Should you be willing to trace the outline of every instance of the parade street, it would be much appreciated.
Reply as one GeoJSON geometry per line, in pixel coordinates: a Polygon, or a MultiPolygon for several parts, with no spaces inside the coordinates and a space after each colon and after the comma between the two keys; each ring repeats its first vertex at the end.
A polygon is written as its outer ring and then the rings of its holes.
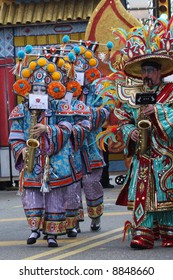
{"type": "Polygon", "coordinates": [[[154,249],[146,250],[137,250],[131,249],[129,245],[130,243],[127,236],[125,241],[122,243],[124,222],[131,219],[131,212],[126,210],[126,207],[120,207],[115,205],[115,201],[121,187],[115,187],[112,189],[104,189],[104,199],[105,205],[104,210],[104,214],[101,220],[101,230],[97,232],[92,232],[90,229],[90,220],[87,215],[86,210],[86,204],[83,196],[85,215],[85,221],[81,223],[81,233],[78,234],[77,238],[69,238],[66,236],[62,236],[57,239],[59,248],[47,248],[47,240],[43,240],[43,235],[38,239],[36,244],[27,246],[26,241],[30,233],[23,210],[20,196],[16,195],[17,191],[0,190],[0,259],[3,260],[137,260],[172,260],[173,258],[172,248],[161,248],[161,240],[155,241],[154,249]]]}

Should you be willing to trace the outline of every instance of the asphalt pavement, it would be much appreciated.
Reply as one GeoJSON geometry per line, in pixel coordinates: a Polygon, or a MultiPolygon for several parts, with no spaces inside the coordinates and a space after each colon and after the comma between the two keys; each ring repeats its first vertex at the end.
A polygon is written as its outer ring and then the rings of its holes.
{"type": "Polygon", "coordinates": [[[116,199],[121,187],[114,185],[114,189],[104,189],[104,213],[101,219],[101,230],[97,232],[92,232],[90,229],[90,220],[87,214],[86,208],[85,197],[83,196],[85,215],[85,221],[80,224],[81,231],[76,238],[69,238],[66,236],[62,236],[58,238],[59,248],[48,248],[47,243],[42,236],[38,239],[37,243],[33,245],[27,245],[26,241],[30,233],[21,203],[21,197],[18,195],[16,190],[11,191],[3,190],[0,191],[0,260],[81,260],[162,260],[173,260],[173,248],[162,248],[160,240],[156,241],[154,249],[150,250],[135,250],[130,248],[128,238],[122,243],[124,221],[131,220],[131,212],[124,207],[116,206],[115,203],[116,199]]]}

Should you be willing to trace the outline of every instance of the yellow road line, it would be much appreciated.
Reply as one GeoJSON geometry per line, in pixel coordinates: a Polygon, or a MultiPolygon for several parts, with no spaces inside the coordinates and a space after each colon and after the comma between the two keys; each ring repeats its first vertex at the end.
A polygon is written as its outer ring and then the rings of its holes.
{"type": "Polygon", "coordinates": [[[126,215],[130,215],[133,213],[129,211],[127,212],[105,212],[104,211],[103,216],[117,216],[126,215]]]}
{"type": "Polygon", "coordinates": [[[25,216],[24,218],[12,218],[4,219],[0,219],[0,222],[11,222],[22,221],[26,220],[25,216]]]}
{"type": "Polygon", "coordinates": [[[19,240],[21,241],[17,240],[14,240],[16,241],[0,241],[0,247],[5,247],[18,245],[22,245],[26,244],[26,241],[21,240],[23,241],[19,240]]]}
{"type": "MultiPolygon", "coordinates": [[[[16,246],[21,245],[26,245],[26,243],[27,245],[26,240],[15,240],[13,241],[0,241],[0,247],[16,246]]],[[[77,241],[75,239],[61,238],[58,242],[63,244],[64,243],[70,243],[68,242],[73,243],[77,241]]],[[[47,244],[46,240],[44,240],[38,239],[37,241],[37,245],[47,244]]],[[[78,238],[79,240],[82,238],[78,238]]]]}
{"type": "Polygon", "coordinates": [[[15,206],[11,207],[11,209],[16,208],[23,208],[23,206],[21,205],[17,205],[19,206],[15,206]]]}
{"type": "Polygon", "coordinates": [[[60,248],[59,247],[39,254],[33,255],[29,257],[24,259],[25,260],[34,260],[38,259],[42,257],[47,257],[49,255],[55,254],[65,250],[68,249],[72,248],[76,246],[78,246],[82,244],[96,240],[99,240],[97,239],[102,238],[108,235],[113,234],[115,233],[123,230],[123,226],[122,228],[115,229],[101,234],[98,234],[80,241],[76,241],[75,243],[71,244],[69,244],[60,248]]]}
{"type": "Polygon", "coordinates": [[[62,254],[52,258],[49,258],[49,260],[61,260],[65,258],[70,257],[70,256],[78,254],[85,251],[96,247],[101,245],[112,241],[117,239],[122,238],[122,234],[118,234],[120,235],[116,235],[116,238],[115,236],[111,237],[108,238],[91,244],[87,245],[84,247],[77,249],[74,250],[67,253],[62,254]]]}

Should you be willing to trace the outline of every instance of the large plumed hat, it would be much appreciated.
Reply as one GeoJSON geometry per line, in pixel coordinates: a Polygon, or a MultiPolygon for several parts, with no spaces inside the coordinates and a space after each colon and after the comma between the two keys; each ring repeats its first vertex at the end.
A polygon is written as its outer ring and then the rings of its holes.
{"type": "Polygon", "coordinates": [[[164,77],[172,74],[173,72],[173,59],[168,55],[160,53],[150,53],[152,54],[147,54],[136,57],[133,58],[126,62],[124,67],[124,71],[128,77],[129,76],[135,78],[141,78],[141,68],[144,62],[151,62],[151,63],[160,65],[161,69],[161,76],[164,77]]]}
{"type": "Polygon", "coordinates": [[[173,52],[173,16],[168,23],[167,19],[163,15],[150,24],[139,27],[134,27],[130,29],[128,33],[121,30],[123,29],[118,29],[116,33],[120,39],[120,41],[124,40],[126,46],[120,50],[123,57],[125,57],[125,61],[123,69],[126,75],[130,77],[135,78],[141,79],[141,67],[144,62],[153,62],[153,64],[158,63],[161,67],[161,76],[164,77],[173,74],[173,59],[171,56],[173,52]]]}

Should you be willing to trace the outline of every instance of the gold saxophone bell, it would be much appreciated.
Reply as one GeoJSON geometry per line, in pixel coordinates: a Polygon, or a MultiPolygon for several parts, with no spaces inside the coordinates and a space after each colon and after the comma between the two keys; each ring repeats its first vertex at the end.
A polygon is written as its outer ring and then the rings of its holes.
{"type": "Polygon", "coordinates": [[[26,143],[27,147],[28,147],[26,160],[25,163],[25,168],[27,171],[27,172],[31,173],[33,169],[34,164],[35,152],[37,147],[38,149],[39,145],[39,141],[35,139],[28,139],[26,143]]]}
{"type": "Polygon", "coordinates": [[[149,146],[150,140],[151,126],[151,122],[148,120],[143,120],[145,119],[138,121],[139,135],[139,140],[138,153],[141,155],[145,154],[147,150],[147,149],[149,146]]]}
{"type": "MultiPolygon", "coordinates": [[[[151,140],[151,131],[152,125],[150,120],[145,115],[143,112],[145,105],[143,104],[142,103],[139,109],[139,114],[140,118],[139,118],[137,126],[138,126],[139,132],[139,141],[137,149],[137,153],[140,155],[142,155],[146,153],[148,148],[149,148],[151,140]]],[[[144,93],[146,93],[148,92],[149,84],[149,80],[151,79],[145,78],[144,81],[143,87],[144,93]]],[[[145,104],[148,105],[149,103],[145,104]]]]}

